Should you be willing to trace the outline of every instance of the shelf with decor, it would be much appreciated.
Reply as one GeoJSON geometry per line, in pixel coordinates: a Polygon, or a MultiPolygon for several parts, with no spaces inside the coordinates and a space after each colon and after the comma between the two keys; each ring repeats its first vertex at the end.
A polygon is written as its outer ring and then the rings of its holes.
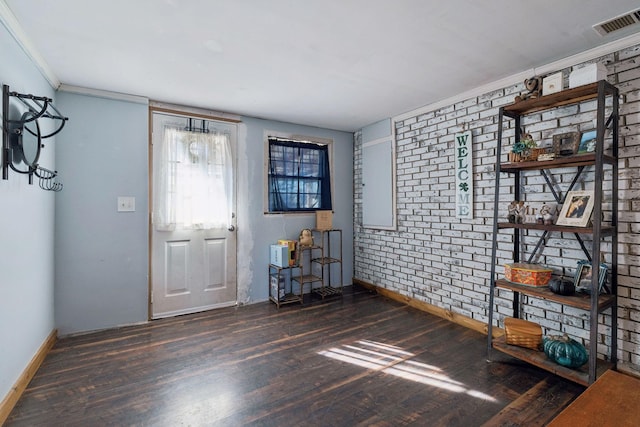
{"type": "MultiPolygon", "coordinates": [[[[547,300],[557,302],[569,306],[585,310],[590,310],[592,297],[590,295],[578,293],[571,295],[562,295],[551,292],[547,287],[537,287],[525,285],[509,281],[505,279],[496,279],[495,286],[501,288],[547,300]]],[[[615,295],[600,294],[598,297],[597,307],[599,312],[606,310],[615,302],[615,295]]]]}
{"type": "Polygon", "coordinates": [[[299,293],[294,293],[293,290],[292,280],[296,271],[300,268],[297,264],[285,267],[273,264],[269,264],[268,268],[269,284],[269,298],[279,309],[281,305],[296,303],[303,304],[302,284],[299,288],[299,293]]]}
{"type": "MultiPolygon", "coordinates": [[[[543,171],[548,169],[585,166],[596,165],[595,153],[587,153],[583,154],[578,154],[573,156],[543,161],[536,160],[519,162],[505,163],[501,165],[501,172],[513,172],[525,170],[539,170],[543,171]]],[[[613,165],[616,161],[614,157],[609,155],[603,154],[602,159],[603,164],[613,165]]]]}
{"type": "Polygon", "coordinates": [[[584,385],[590,385],[604,370],[616,366],[617,342],[617,273],[618,157],[619,96],[617,88],[602,79],[598,82],[519,102],[499,108],[498,119],[495,192],[488,323],[488,352],[490,360],[492,350],[497,350],[584,385]],[[567,368],[549,360],[543,352],[509,344],[502,338],[494,338],[492,331],[496,312],[495,299],[496,289],[512,291],[512,310],[514,318],[520,318],[529,301],[522,296],[550,301],[587,312],[588,329],[587,364],[575,369],[567,368]],[[605,286],[609,293],[600,295],[606,269],[592,268],[586,294],[560,295],[552,292],[546,287],[531,286],[512,282],[498,275],[496,267],[498,263],[498,246],[504,242],[505,237],[511,236],[513,263],[531,264],[544,253],[546,243],[553,232],[564,238],[565,234],[573,234],[589,263],[598,264],[603,257],[602,246],[606,245],[610,251],[610,286],[605,286]],[[591,152],[577,154],[575,149],[572,153],[556,152],[557,157],[545,160],[527,160],[519,162],[502,162],[505,127],[512,123],[515,141],[520,141],[522,136],[522,120],[526,115],[596,100],[594,140],[596,145],[591,152]],[[509,221],[505,222],[499,211],[499,197],[503,175],[507,176],[516,201],[522,201],[525,179],[537,171],[543,176],[546,192],[563,210],[560,215],[569,216],[565,208],[568,195],[580,193],[573,188],[585,182],[583,173],[587,172],[593,175],[592,180],[593,190],[588,191],[592,210],[589,221],[573,222],[564,220],[562,224],[509,221]],[[598,328],[602,321],[600,314],[610,310],[611,319],[609,353],[607,361],[597,358],[598,328]],[[610,196],[606,201],[610,206],[606,223],[603,208],[604,194],[610,196]],[[611,146],[605,149],[605,132],[610,131],[611,146]],[[565,191],[559,190],[560,184],[567,185],[565,191]]]}
{"type": "MultiPolygon", "coordinates": [[[[582,385],[587,386],[593,382],[589,380],[589,372],[588,365],[584,365],[576,369],[565,367],[553,362],[546,357],[545,353],[541,351],[537,351],[522,347],[508,344],[506,342],[505,336],[501,336],[493,339],[493,348],[501,352],[526,362],[537,367],[553,373],[564,378],[582,385]]],[[[598,377],[606,371],[614,367],[614,364],[606,361],[599,361],[596,368],[596,374],[598,377]]]]}
{"type": "MultiPolygon", "coordinates": [[[[593,234],[593,227],[577,227],[573,226],[551,225],[529,223],[519,224],[504,222],[499,222],[497,226],[500,229],[511,229],[536,230],[563,232],[567,232],[581,234],[593,234]]],[[[600,236],[609,236],[616,233],[616,227],[602,225],[600,232],[600,236]]]]}

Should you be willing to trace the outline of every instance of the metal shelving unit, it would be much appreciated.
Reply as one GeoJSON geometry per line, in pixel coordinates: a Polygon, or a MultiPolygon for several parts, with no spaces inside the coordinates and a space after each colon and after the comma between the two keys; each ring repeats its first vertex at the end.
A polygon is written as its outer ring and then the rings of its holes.
{"type": "Polygon", "coordinates": [[[318,264],[321,271],[321,279],[322,287],[312,290],[324,299],[326,296],[342,295],[343,287],[342,248],[342,229],[319,230],[315,229],[311,231],[319,237],[321,252],[321,256],[312,259],[312,263],[318,264]],[[332,279],[332,266],[337,266],[339,273],[339,283],[336,285],[332,279]],[[337,246],[334,241],[332,249],[332,235],[333,239],[337,239],[337,246]]]}
{"type": "Polygon", "coordinates": [[[342,295],[343,291],[342,244],[342,230],[338,229],[322,230],[313,229],[314,239],[318,244],[307,246],[297,244],[297,261],[295,265],[282,267],[269,263],[269,299],[279,307],[286,304],[295,303],[303,304],[305,285],[309,285],[309,293],[315,293],[323,299],[330,296],[342,295]],[[294,283],[297,284],[298,293],[294,293],[294,283]],[[318,274],[314,274],[314,266],[318,266],[318,274]],[[277,285],[273,286],[271,281],[275,281],[277,285]]]}
{"type": "Polygon", "coordinates": [[[299,294],[294,294],[292,281],[294,277],[294,272],[301,267],[297,265],[282,267],[273,264],[269,264],[268,268],[269,282],[269,299],[276,304],[279,309],[281,305],[284,305],[294,303],[303,303],[302,285],[300,287],[299,294]],[[274,290],[273,282],[274,280],[276,285],[275,287],[276,293],[274,296],[274,290]]]}
{"type": "Polygon", "coordinates": [[[312,263],[313,257],[313,253],[317,251],[322,251],[322,247],[317,245],[309,246],[298,245],[297,249],[299,258],[299,276],[292,276],[292,280],[298,283],[300,287],[300,293],[303,294],[304,286],[309,283],[311,293],[314,289],[312,284],[316,283],[322,283],[322,276],[314,275],[312,270],[313,268],[312,263]]]}
{"type": "Polygon", "coordinates": [[[499,118],[496,171],[493,235],[491,258],[490,294],[488,324],[488,353],[490,359],[493,348],[583,385],[589,385],[608,368],[616,366],[617,344],[617,269],[618,159],[619,96],[617,88],[606,81],[599,82],[563,91],[558,93],[505,106],[499,109],[499,118]],[[538,250],[543,250],[543,243],[550,233],[573,233],[589,261],[598,264],[601,257],[601,246],[604,239],[611,239],[611,295],[598,295],[599,268],[592,268],[591,295],[559,296],[547,290],[513,283],[497,277],[496,269],[499,235],[511,232],[513,237],[513,261],[518,262],[526,257],[521,251],[521,243],[525,232],[540,235],[538,243],[529,258],[529,263],[538,250]],[[493,338],[494,303],[496,287],[513,291],[513,317],[520,317],[521,295],[548,300],[587,311],[590,328],[588,346],[589,362],[578,370],[565,368],[548,360],[544,353],[506,344],[503,338],[493,338]],[[594,167],[594,207],[591,227],[576,227],[535,224],[516,224],[499,221],[499,193],[502,175],[507,173],[513,181],[515,200],[522,200],[520,193],[525,173],[537,170],[544,178],[551,193],[560,205],[565,199],[553,188],[551,177],[555,169],[575,168],[575,176],[565,194],[570,191],[585,167],[594,167]],[[529,114],[595,99],[597,103],[596,122],[596,153],[576,155],[547,161],[529,161],[514,163],[501,163],[503,129],[506,118],[514,121],[515,141],[519,140],[522,117],[529,114]],[[609,363],[597,359],[599,313],[611,309],[611,338],[609,363]],[[604,167],[611,168],[611,204],[612,216],[610,225],[604,225],[602,212],[604,167]],[[605,131],[607,127],[611,129],[612,141],[611,154],[604,154],[605,131]],[[591,249],[584,243],[583,236],[592,236],[591,249]],[[609,97],[611,114],[605,118],[606,102],[609,97]]]}

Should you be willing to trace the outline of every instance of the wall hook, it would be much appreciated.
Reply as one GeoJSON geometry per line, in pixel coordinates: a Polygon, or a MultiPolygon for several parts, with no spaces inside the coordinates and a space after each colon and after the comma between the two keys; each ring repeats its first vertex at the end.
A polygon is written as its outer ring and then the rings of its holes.
{"type": "Polygon", "coordinates": [[[54,179],[57,175],[57,171],[51,171],[47,169],[38,166],[34,172],[34,173],[39,179],[39,184],[40,188],[44,190],[58,192],[62,190],[63,184],[56,181],[54,179]]]}

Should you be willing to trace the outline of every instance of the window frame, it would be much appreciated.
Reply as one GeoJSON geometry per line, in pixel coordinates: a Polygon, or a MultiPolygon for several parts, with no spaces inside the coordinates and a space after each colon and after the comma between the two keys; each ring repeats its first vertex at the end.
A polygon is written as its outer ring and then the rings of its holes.
{"type": "Polygon", "coordinates": [[[319,145],[326,145],[328,149],[329,165],[329,174],[332,211],[334,204],[334,198],[335,190],[333,164],[333,141],[332,139],[303,135],[299,135],[283,133],[272,131],[265,131],[264,136],[264,151],[263,180],[264,184],[263,199],[263,209],[265,215],[295,215],[314,214],[318,210],[328,210],[325,208],[278,211],[270,211],[269,195],[270,191],[269,184],[270,160],[270,148],[269,139],[277,139],[288,140],[300,143],[307,143],[319,145]]]}

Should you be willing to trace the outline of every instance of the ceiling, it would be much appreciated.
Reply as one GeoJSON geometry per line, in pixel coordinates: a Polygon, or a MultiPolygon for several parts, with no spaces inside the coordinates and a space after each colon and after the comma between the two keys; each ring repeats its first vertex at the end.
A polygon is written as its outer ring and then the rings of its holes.
{"type": "Polygon", "coordinates": [[[602,37],[591,26],[637,8],[637,0],[538,0],[530,2],[503,0],[233,0],[4,0],[26,37],[56,79],[63,84],[148,97],[152,100],[351,132],[379,120],[445,99],[478,87],[602,45],[639,31],[639,24],[602,37]]]}

